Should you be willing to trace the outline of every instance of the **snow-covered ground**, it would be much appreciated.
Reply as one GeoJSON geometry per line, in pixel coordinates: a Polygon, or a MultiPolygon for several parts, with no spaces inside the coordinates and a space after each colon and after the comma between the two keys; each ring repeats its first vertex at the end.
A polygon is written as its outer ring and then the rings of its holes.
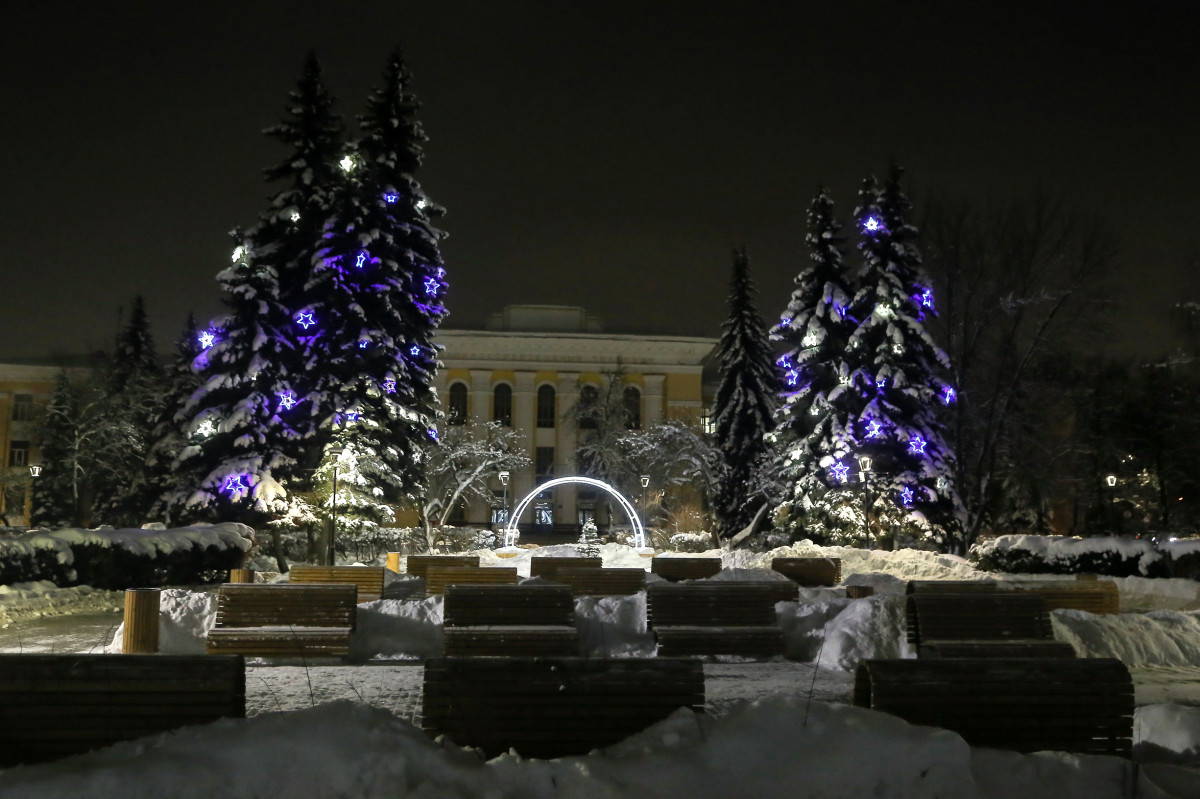
{"type": "MultiPolygon", "coordinates": [[[[763,663],[707,662],[705,715],[685,711],[613,748],[592,755],[547,762],[504,756],[486,762],[446,741],[432,742],[418,728],[423,658],[440,650],[441,600],[382,600],[361,605],[352,666],[250,663],[247,670],[247,719],[192,728],[43,766],[0,771],[0,796],[158,797],[163,796],[254,797],[290,793],[312,797],[692,797],[702,799],[746,792],[763,796],[1016,797],[1200,797],[1200,584],[1187,580],[1118,579],[1123,609],[1138,610],[1113,617],[1061,610],[1054,613],[1055,636],[1071,643],[1080,655],[1118,657],[1131,668],[1137,688],[1136,747],[1143,762],[1137,766],[1112,758],[1055,754],[1024,755],[971,748],[950,732],[910,726],[894,717],[848,706],[855,662],[863,658],[912,656],[904,639],[902,587],[907,579],[987,579],[962,559],[913,551],[879,552],[800,545],[762,555],[725,554],[726,579],[779,579],[768,568],[771,557],[840,556],[845,583],[874,585],[876,596],[851,601],[842,589],[802,589],[801,602],[778,605],[791,660],[763,663]]],[[[644,624],[644,595],[626,598],[582,599],[577,602],[578,625],[589,653],[622,656],[653,654],[653,641],[644,624]]],[[[214,609],[211,592],[164,590],[160,634],[163,651],[200,652],[214,609]]],[[[604,546],[605,566],[649,566],[649,561],[629,547],[604,546]]],[[[41,586],[0,593],[0,618],[14,618],[7,606],[29,608],[41,586]]],[[[530,550],[508,560],[480,552],[484,566],[514,565],[527,576],[530,550]]],[[[84,612],[99,593],[71,588],[84,612]]],[[[547,547],[537,555],[571,555],[572,547],[547,547]]],[[[67,606],[70,594],[61,594],[47,611],[67,606]]],[[[120,633],[115,631],[108,651],[119,649],[120,633]]]]}

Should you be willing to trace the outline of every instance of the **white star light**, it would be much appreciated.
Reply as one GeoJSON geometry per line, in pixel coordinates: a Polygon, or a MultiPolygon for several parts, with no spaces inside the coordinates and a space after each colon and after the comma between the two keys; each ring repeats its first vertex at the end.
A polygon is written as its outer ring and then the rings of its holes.
{"type": "Polygon", "coordinates": [[[232,254],[232,261],[235,263],[242,259],[245,252],[244,248],[241,246],[237,246],[234,250],[232,254]]]}
{"type": "Polygon", "coordinates": [[[866,434],[868,438],[877,438],[881,436],[883,432],[883,424],[877,420],[872,420],[868,422],[866,434]]]}
{"type": "Polygon", "coordinates": [[[845,483],[848,475],[849,469],[846,465],[840,462],[836,462],[830,469],[830,471],[838,482],[845,483]]]}
{"type": "Polygon", "coordinates": [[[910,487],[905,486],[901,490],[900,494],[902,503],[907,506],[912,504],[913,498],[913,492],[910,487]]]}
{"type": "Polygon", "coordinates": [[[398,199],[398,194],[394,193],[385,193],[384,198],[386,203],[390,204],[394,204],[398,199]]]}
{"type": "Polygon", "coordinates": [[[214,344],[215,336],[211,331],[204,331],[199,334],[198,339],[202,348],[206,349],[214,344]]]}
{"type": "Polygon", "coordinates": [[[296,400],[290,391],[289,392],[279,395],[279,407],[289,410],[296,404],[296,400]]]}
{"type": "Polygon", "coordinates": [[[293,223],[299,221],[301,217],[298,211],[291,211],[290,218],[293,223]]]}
{"type": "Polygon", "coordinates": [[[339,162],[339,166],[345,171],[348,172],[354,168],[355,162],[351,156],[347,155],[339,162]]]}
{"type": "Polygon", "coordinates": [[[200,423],[196,431],[198,435],[206,437],[212,435],[216,430],[214,423],[211,420],[207,419],[200,423]]]}
{"type": "Polygon", "coordinates": [[[357,256],[355,266],[360,269],[364,267],[367,256],[366,252],[360,252],[357,256]]]}
{"type": "Polygon", "coordinates": [[[909,452],[912,454],[924,454],[927,443],[920,435],[914,435],[909,440],[909,452]]]}
{"type": "Polygon", "coordinates": [[[314,316],[311,311],[304,311],[299,314],[296,319],[297,323],[306,329],[316,324],[314,316]]]}
{"type": "Polygon", "coordinates": [[[392,380],[384,381],[383,387],[387,393],[395,393],[396,388],[396,381],[392,380]]]}

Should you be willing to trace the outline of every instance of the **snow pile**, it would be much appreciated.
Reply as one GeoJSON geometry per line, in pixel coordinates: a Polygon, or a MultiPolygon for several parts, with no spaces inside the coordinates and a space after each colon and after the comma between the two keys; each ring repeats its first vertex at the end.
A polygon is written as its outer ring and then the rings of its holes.
{"type": "Polygon", "coordinates": [[[1142,762],[1161,762],[1200,767],[1200,708],[1186,707],[1174,704],[1157,704],[1137,708],[1135,712],[1134,725],[1135,756],[1142,762]]]}
{"type": "Polygon", "coordinates": [[[443,597],[439,595],[420,600],[383,599],[359,604],[355,631],[351,638],[351,657],[358,662],[374,658],[389,659],[420,659],[441,656],[443,647],[443,597]]]}
{"type": "Polygon", "coordinates": [[[8,585],[0,585],[0,627],[7,627],[15,621],[48,616],[115,611],[123,609],[124,592],[98,590],[88,586],[78,586],[62,589],[49,581],[41,580],[32,582],[21,582],[8,585]]]}
{"type": "Polygon", "coordinates": [[[600,597],[580,597],[575,600],[575,618],[583,652],[590,657],[648,657],[654,655],[656,648],[654,634],[646,628],[646,591],[630,596],[600,597]]]}
{"type": "Polygon", "coordinates": [[[1075,537],[1027,535],[1003,535],[976,548],[974,552],[980,563],[1006,572],[1023,571],[1047,571],[1059,573],[1094,571],[1101,573],[1114,573],[1111,569],[1134,568],[1142,575],[1148,575],[1152,566],[1163,558],[1151,540],[1116,537],[1079,538],[1075,537]]]}
{"type": "Polygon", "coordinates": [[[1143,666],[1179,666],[1200,664],[1200,612],[1152,611],[1147,613],[1093,614],[1078,610],[1056,610],[1051,614],[1055,639],[1072,644],[1079,657],[1117,658],[1129,668],[1143,666]]]}
{"type": "Polygon", "coordinates": [[[963,558],[925,550],[905,549],[894,551],[870,550],[838,546],[822,547],[805,540],[792,545],[775,549],[765,553],[756,553],[738,550],[730,552],[715,550],[704,554],[722,556],[725,568],[759,568],[770,569],[773,558],[837,558],[841,560],[841,571],[844,581],[851,575],[869,573],[888,574],[903,580],[958,580],[991,579],[990,575],[979,571],[963,558]]]}
{"type": "MultiPolygon", "coordinates": [[[[526,548],[517,547],[515,557],[500,557],[495,550],[486,549],[471,551],[463,554],[480,556],[480,567],[517,567],[519,577],[530,577],[530,560],[534,557],[582,557],[577,546],[573,544],[560,544],[540,547],[526,548]]],[[[637,568],[650,569],[651,558],[640,555],[634,547],[614,543],[606,543],[599,546],[603,566],[609,568],[637,568]]]]}
{"type": "Polygon", "coordinates": [[[65,528],[53,530],[35,530],[17,539],[0,542],[0,551],[10,546],[26,546],[32,549],[57,549],[62,563],[71,563],[70,547],[77,545],[94,545],[104,548],[119,547],[136,554],[154,557],[160,553],[169,553],[213,546],[219,549],[237,548],[246,551],[253,547],[254,531],[245,524],[228,522],[208,525],[197,525],[167,530],[151,529],[97,529],[65,528]]]}
{"type": "MultiPolygon", "coordinates": [[[[215,622],[217,606],[217,596],[207,593],[189,591],[185,589],[162,589],[160,593],[159,638],[159,652],[165,654],[205,654],[205,637],[215,622]]],[[[120,654],[123,650],[123,622],[117,627],[113,640],[103,651],[110,654],[120,654]]]]}
{"type": "Polygon", "coordinates": [[[853,600],[830,593],[826,598],[814,598],[797,602],[783,602],[776,605],[779,622],[785,633],[786,656],[791,659],[817,663],[820,668],[851,671],[864,659],[913,658],[916,654],[906,640],[905,615],[905,597],[895,595],[880,595],[853,600]]]}
{"type": "Polygon", "coordinates": [[[795,796],[983,799],[987,797],[1111,799],[1132,795],[1163,798],[1192,796],[1200,772],[1169,766],[1144,766],[1139,770],[1119,758],[1045,753],[1030,755],[972,748],[948,731],[912,726],[897,718],[859,708],[776,695],[743,706],[716,720],[684,710],[606,751],[551,761],[525,760],[510,753],[482,763],[473,752],[427,738],[419,729],[384,710],[345,701],[190,728],[45,765],[12,769],[0,774],[0,793],[8,799],[72,796],[84,799],[119,799],[299,796],[315,799],[394,797],[398,796],[519,798],[600,797],[607,799],[724,799],[730,796],[795,796]]]}
{"type": "Polygon", "coordinates": [[[1163,609],[1172,610],[1200,610],[1200,582],[1191,579],[1171,578],[1147,578],[1132,576],[1110,578],[1118,587],[1121,608],[1123,612],[1163,609]]]}

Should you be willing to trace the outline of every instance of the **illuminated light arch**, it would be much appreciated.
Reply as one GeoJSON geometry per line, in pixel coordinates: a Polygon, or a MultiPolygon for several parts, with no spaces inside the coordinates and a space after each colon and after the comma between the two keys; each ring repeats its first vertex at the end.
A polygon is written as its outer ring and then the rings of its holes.
{"type": "Polygon", "coordinates": [[[591,486],[605,490],[620,503],[634,529],[634,547],[639,548],[647,547],[645,531],[633,505],[620,493],[610,485],[597,479],[579,476],[572,476],[553,479],[539,485],[520,502],[509,519],[508,526],[504,529],[505,537],[504,547],[514,546],[518,535],[517,524],[524,511],[537,495],[546,490],[561,485],[577,483],[591,486]]]}

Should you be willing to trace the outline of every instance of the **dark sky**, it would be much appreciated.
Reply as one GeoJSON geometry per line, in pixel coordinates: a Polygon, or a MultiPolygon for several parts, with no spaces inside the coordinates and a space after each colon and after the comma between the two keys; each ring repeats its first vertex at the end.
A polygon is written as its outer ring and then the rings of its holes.
{"type": "Polygon", "coordinates": [[[271,189],[260,176],[284,151],[259,131],[279,119],[308,49],[316,49],[344,117],[358,115],[394,44],[405,48],[429,141],[419,181],[449,212],[443,220],[452,327],[471,326],[510,303],[577,304],[604,315],[613,328],[715,336],[724,317],[731,247],[747,245],[764,317],[782,311],[803,258],[804,212],[819,181],[831,186],[841,214],[849,215],[860,179],[896,158],[908,169],[910,195],[968,195],[980,201],[1048,194],[1085,213],[1103,213],[1123,240],[1124,336],[1147,345],[1162,334],[1166,306],[1195,292],[1189,267],[1200,250],[1197,192],[1200,175],[1200,71],[1189,2],[1124,3],[1119,14],[1099,4],[1043,3],[1020,10],[1010,3],[783,2],[403,2],[75,3],[42,0],[7,7],[0,69],[4,114],[0,154],[1,360],[109,346],[121,306],[144,294],[159,348],[167,350],[190,309],[203,321],[221,311],[214,275],[229,262],[228,229],[253,224],[271,189]]]}

